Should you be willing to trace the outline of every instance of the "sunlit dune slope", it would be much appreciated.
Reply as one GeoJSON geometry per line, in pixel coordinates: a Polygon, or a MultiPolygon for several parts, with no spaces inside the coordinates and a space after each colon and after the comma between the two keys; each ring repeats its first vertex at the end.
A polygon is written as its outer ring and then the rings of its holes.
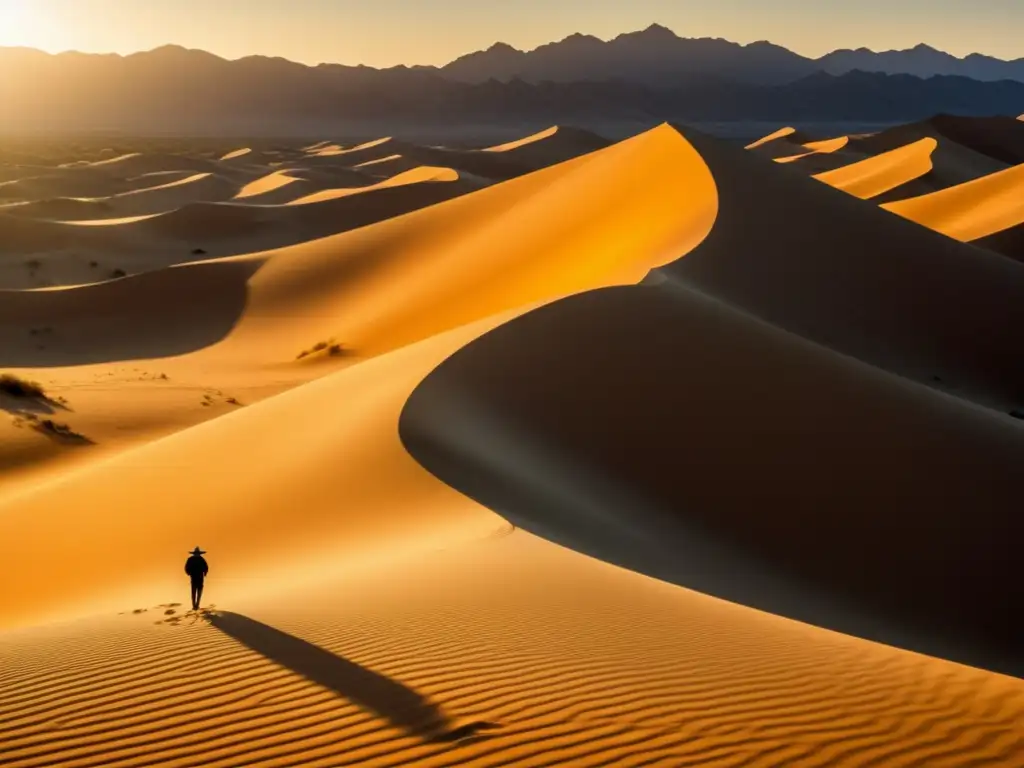
{"type": "Polygon", "coordinates": [[[246,147],[226,153],[219,160],[223,162],[241,158],[254,154],[251,148],[246,147]]]}
{"type": "MultiPolygon", "coordinates": [[[[991,175],[927,195],[885,204],[885,209],[963,242],[977,241],[1024,224],[1024,164],[991,175]]],[[[1019,258],[1024,257],[1024,253],[1013,252],[1006,254],[1019,258]]]]}
{"type": "Polygon", "coordinates": [[[563,161],[606,147],[612,142],[594,133],[580,129],[561,126],[554,126],[543,131],[519,140],[488,148],[483,151],[501,153],[533,168],[537,168],[563,161]]]}
{"type": "Polygon", "coordinates": [[[270,173],[263,177],[251,182],[238,191],[234,198],[236,200],[246,200],[253,202],[265,203],[270,195],[292,184],[305,180],[287,169],[270,173]]]}
{"type": "Polygon", "coordinates": [[[862,199],[874,198],[929,173],[932,169],[931,156],[938,144],[934,139],[926,138],[912,144],[830,171],[816,175],[816,179],[862,199]]]}
{"type": "Polygon", "coordinates": [[[739,307],[775,325],[843,353],[916,380],[1008,411],[1024,403],[1024,338],[1014,330],[1024,322],[1024,308],[1019,299],[1024,287],[1024,269],[1006,259],[960,244],[802,175],[782,172],[777,164],[760,162],[743,151],[683,127],[682,131],[710,165],[720,194],[719,218],[711,234],[691,255],[660,271],[670,279],[677,279],[739,307]]]}
{"type": "Polygon", "coordinates": [[[813,139],[800,132],[795,127],[787,126],[779,129],[747,145],[744,149],[752,150],[767,146],[776,143],[783,144],[781,140],[785,140],[785,145],[801,145],[813,139]]]}
{"type": "MultiPolygon", "coordinates": [[[[398,187],[413,184],[455,183],[460,181],[460,176],[455,170],[445,168],[420,167],[394,176],[379,183],[361,187],[322,190],[290,201],[288,205],[304,205],[321,202],[379,189],[398,187]]],[[[466,190],[474,188],[468,185],[466,190]]]]}

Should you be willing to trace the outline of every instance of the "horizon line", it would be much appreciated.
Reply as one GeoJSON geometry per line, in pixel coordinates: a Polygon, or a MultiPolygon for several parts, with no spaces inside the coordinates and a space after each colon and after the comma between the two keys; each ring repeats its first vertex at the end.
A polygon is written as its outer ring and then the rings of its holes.
{"type": "Polygon", "coordinates": [[[671,32],[677,39],[695,41],[705,40],[726,42],[743,48],[766,44],[780,48],[815,63],[832,54],[843,52],[865,52],[877,55],[896,53],[905,53],[921,48],[926,48],[964,62],[975,55],[1007,63],[1024,61],[1024,57],[1006,59],[976,50],[961,56],[954,54],[923,41],[906,48],[897,48],[878,50],[865,46],[854,48],[836,48],[820,56],[809,56],[789,47],[762,38],[744,43],[722,37],[685,37],[666,25],[654,22],[643,28],[622,32],[607,38],[587,33],[576,32],[531,48],[519,48],[500,39],[483,47],[467,51],[442,64],[400,63],[378,66],[361,63],[347,63],[340,61],[318,61],[314,63],[290,58],[282,55],[256,52],[236,57],[226,56],[209,49],[192,47],[171,41],[149,48],[134,49],[126,52],[72,48],[57,50],[36,46],[24,46],[12,45],[0,46],[0,50],[16,50],[31,51],[52,56],[73,55],[113,56],[122,58],[155,52],[167,48],[204,53],[224,61],[235,62],[253,58],[277,59],[307,67],[330,66],[361,67],[378,70],[384,70],[401,68],[412,69],[416,68],[441,69],[466,56],[489,51],[496,47],[504,46],[521,53],[531,53],[548,46],[560,44],[577,37],[590,38],[606,44],[625,36],[636,35],[657,28],[671,32]]]}

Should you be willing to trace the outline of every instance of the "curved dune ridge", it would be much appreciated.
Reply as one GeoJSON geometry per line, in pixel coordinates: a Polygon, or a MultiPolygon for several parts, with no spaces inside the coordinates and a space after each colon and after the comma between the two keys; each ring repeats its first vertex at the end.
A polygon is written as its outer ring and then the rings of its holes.
{"type": "MultiPolygon", "coordinates": [[[[977,241],[1024,225],[1024,164],[976,180],[927,195],[884,204],[885,209],[963,242],[977,241]]],[[[1024,252],[1018,248],[1003,252],[1019,260],[1024,260],[1024,252]]],[[[1018,237],[1018,246],[1022,240],[1018,237]]]]}
{"type": "Polygon", "coordinates": [[[396,175],[377,184],[373,184],[363,187],[323,190],[290,201],[287,205],[304,205],[326,201],[375,190],[403,186],[410,184],[418,184],[444,182],[458,182],[461,178],[456,171],[446,168],[419,167],[396,175]]]}
{"type": "Polygon", "coordinates": [[[861,199],[871,199],[925,175],[932,170],[931,156],[938,145],[934,139],[926,138],[907,146],[892,150],[831,171],[815,175],[814,178],[861,199]]]}
{"type": "MultiPolygon", "coordinates": [[[[0,533],[20,585],[0,605],[0,761],[5,765],[665,765],[1011,765],[1024,735],[1024,690],[1019,680],[869,641],[862,636],[1007,672],[1020,668],[1005,619],[1012,592],[1009,522],[1024,433],[1006,411],[1024,392],[1019,333],[1024,269],[695,132],[666,125],[603,149],[338,234],[270,249],[298,215],[329,218],[459,184],[483,150],[433,150],[459,162],[428,165],[415,180],[300,205],[199,204],[108,232],[239,229],[252,247],[228,259],[210,253],[122,279],[55,290],[0,290],[0,357],[47,388],[36,420],[1,426],[26,452],[0,458],[0,533]],[[198,542],[212,565],[202,614],[184,611],[180,560],[198,542]],[[41,417],[66,421],[90,446],[45,434],[41,417]]],[[[264,182],[248,200],[273,191],[270,167],[245,182],[264,182]]],[[[500,153],[514,155],[558,136],[562,130],[500,153]]],[[[321,141],[298,155],[345,147],[321,141]]]]}
{"type": "Polygon", "coordinates": [[[849,142],[849,137],[842,136],[831,139],[808,142],[801,146],[804,151],[794,154],[774,158],[777,163],[785,164],[795,162],[816,155],[826,155],[838,152],[846,147],[849,142]]]}
{"type": "Polygon", "coordinates": [[[937,145],[930,155],[932,166],[927,173],[874,198],[878,202],[889,202],[898,199],[925,194],[969,181],[1005,169],[1008,163],[997,158],[998,152],[986,154],[987,147],[977,134],[985,134],[980,128],[970,129],[971,119],[960,125],[960,131],[954,135],[968,144],[962,144],[942,131],[940,127],[950,130],[940,118],[887,129],[878,133],[850,136],[844,146],[829,152],[811,152],[799,145],[785,152],[785,141],[772,142],[757,151],[775,158],[779,162],[811,175],[827,173],[848,165],[911,146],[926,139],[935,141],[937,145]]]}

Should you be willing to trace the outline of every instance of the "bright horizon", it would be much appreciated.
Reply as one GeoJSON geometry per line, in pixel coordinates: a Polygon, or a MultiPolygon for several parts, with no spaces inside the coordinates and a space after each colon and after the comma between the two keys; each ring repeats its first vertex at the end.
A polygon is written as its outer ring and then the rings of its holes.
{"type": "Polygon", "coordinates": [[[138,0],[130,4],[111,0],[0,0],[0,46],[25,46],[55,53],[66,51],[127,54],[172,44],[201,49],[232,60],[250,55],[278,56],[309,64],[328,62],[384,67],[402,64],[442,65],[459,56],[501,42],[528,50],[577,32],[607,39],[659,23],[686,37],[718,37],[744,44],[764,39],[813,58],[836,49],[866,47],[877,51],[909,48],[922,42],[961,57],[976,52],[1011,60],[1024,56],[1017,30],[1024,28],[1024,3],[1014,0],[946,0],[941,7],[930,0],[865,0],[857,4],[822,0],[809,9],[800,0],[718,0],[714,5],[688,0],[637,0],[599,5],[583,0],[520,0],[516,12],[498,11],[470,0],[376,0],[221,0],[214,5],[203,0],[138,0]]]}

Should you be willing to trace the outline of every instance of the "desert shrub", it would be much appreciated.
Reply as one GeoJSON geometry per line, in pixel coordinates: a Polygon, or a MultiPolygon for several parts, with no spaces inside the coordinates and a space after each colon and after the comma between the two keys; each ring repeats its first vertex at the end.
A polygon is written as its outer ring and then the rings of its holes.
{"type": "Polygon", "coordinates": [[[327,340],[318,342],[310,348],[301,352],[297,355],[297,359],[303,359],[314,354],[326,352],[328,356],[340,356],[345,354],[346,350],[342,344],[338,343],[332,338],[327,340]]]}
{"type": "Polygon", "coordinates": [[[68,424],[56,422],[51,419],[39,419],[34,421],[33,428],[40,432],[57,439],[68,442],[77,443],[91,443],[93,442],[83,435],[74,431],[68,424]]]}
{"type": "Polygon", "coordinates": [[[199,256],[203,255],[207,255],[207,251],[201,248],[196,248],[192,250],[192,255],[196,255],[199,256]]]}
{"type": "Polygon", "coordinates": [[[28,398],[45,398],[46,394],[42,387],[38,383],[21,378],[11,374],[0,374],[0,392],[13,397],[28,398]]]}
{"type": "Polygon", "coordinates": [[[116,268],[111,273],[111,278],[122,278],[127,276],[126,271],[120,268],[116,268]]]}

